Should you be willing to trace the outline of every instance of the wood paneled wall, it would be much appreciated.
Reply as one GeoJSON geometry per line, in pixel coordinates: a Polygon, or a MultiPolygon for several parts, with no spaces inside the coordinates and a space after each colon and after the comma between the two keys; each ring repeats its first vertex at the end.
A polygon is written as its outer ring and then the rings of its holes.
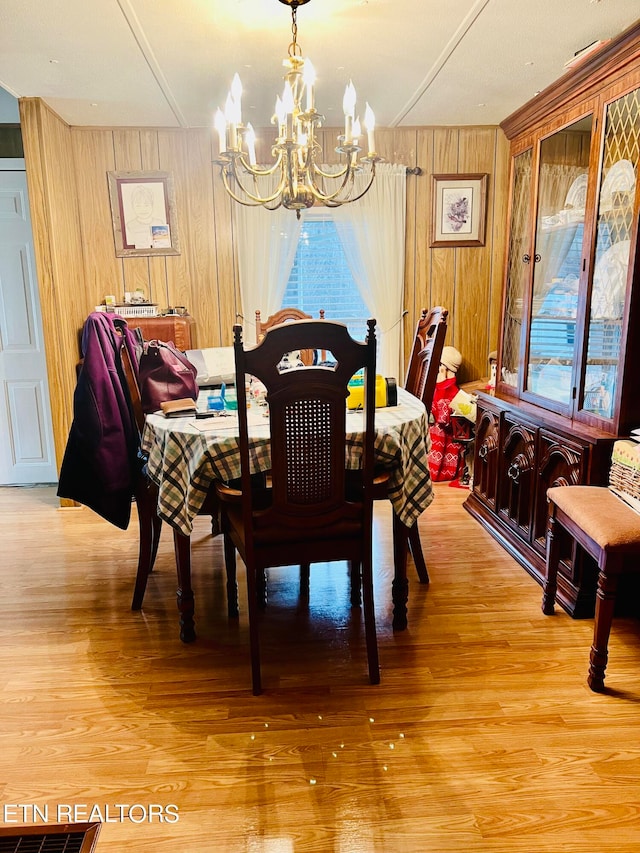
{"type": "MultiPolygon", "coordinates": [[[[196,319],[198,346],[230,345],[232,326],[240,309],[231,203],[213,166],[212,133],[207,129],[165,129],[77,128],[68,126],[39,99],[22,99],[20,107],[44,324],[57,459],[60,464],[72,416],[72,399],[78,355],[78,334],[88,313],[108,294],[122,295],[139,287],[162,307],[184,304],[196,319]],[[106,172],[162,169],[173,173],[181,255],[145,258],[116,258],[106,172]]],[[[407,177],[407,223],[405,289],[405,355],[421,308],[440,303],[451,311],[447,341],[463,353],[460,382],[487,375],[487,353],[497,346],[506,233],[508,144],[500,127],[466,127],[460,128],[376,129],[377,148],[385,160],[421,167],[423,175],[407,177]],[[429,248],[432,174],[488,172],[487,244],[480,248],[429,248]]],[[[326,151],[334,149],[336,132],[325,128],[326,151]]]]}

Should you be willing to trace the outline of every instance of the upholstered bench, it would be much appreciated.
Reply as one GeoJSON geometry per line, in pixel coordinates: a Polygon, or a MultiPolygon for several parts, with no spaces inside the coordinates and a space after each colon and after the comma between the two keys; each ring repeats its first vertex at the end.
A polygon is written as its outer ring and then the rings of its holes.
{"type": "Polygon", "coordinates": [[[547,534],[546,576],[544,586],[542,609],[547,616],[553,613],[557,588],[557,574],[560,555],[557,525],[561,525],[597,562],[599,572],[597,588],[593,644],[591,648],[588,684],[593,691],[600,692],[604,691],[604,675],[607,662],[609,638],[619,577],[623,574],[640,570],[640,515],[607,487],[589,486],[563,486],[550,488],[547,492],[549,503],[549,520],[547,534]]]}

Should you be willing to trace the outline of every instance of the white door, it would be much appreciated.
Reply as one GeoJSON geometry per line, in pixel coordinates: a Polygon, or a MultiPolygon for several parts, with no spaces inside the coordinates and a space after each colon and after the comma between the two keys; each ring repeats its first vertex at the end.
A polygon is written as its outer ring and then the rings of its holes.
{"type": "Polygon", "coordinates": [[[15,168],[24,161],[0,161],[0,485],[57,482],[42,328],[27,191],[26,173],[15,168]]]}

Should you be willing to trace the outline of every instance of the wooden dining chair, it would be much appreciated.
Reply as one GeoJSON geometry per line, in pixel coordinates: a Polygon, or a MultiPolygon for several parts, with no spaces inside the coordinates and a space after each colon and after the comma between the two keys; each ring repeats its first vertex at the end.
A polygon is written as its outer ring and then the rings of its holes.
{"type": "Polygon", "coordinates": [[[438,306],[430,309],[423,309],[415,331],[414,342],[406,373],[404,386],[406,390],[421,400],[430,412],[436,384],[439,365],[447,329],[448,319],[448,309],[438,306]]]}
{"type": "MultiPolygon", "coordinates": [[[[256,336],[256,342],[260,343],[263,339],[266,332],[273,327],[282,323],[307,319],[313,319],[312,315],[306,313],[301,310],[294,307],[285,307],[269,316],[264,322],[261,318],[261,314],[260,310],[255,310],[256,336]]],[[[307,366],[313,364],[315,359],[315,355],[314,350],[305,347],[300,350],[300,357],[302,362],[307,366]]],[[[324,319],[325,312],[322,308],[319,312],[319,318],[324,319]]],[[[327,353],[321,352],[319,361],[324,361],[327,353]]]]}
{"type": "MultiPolygon", "coordinates": [[[[149,576],[152,572],[157,554],[162,525],[162,521],[157,512],[158,502],[158,488],[147,472],[144,458],[140,455],[138,468],[135,473],[134,498],[137,506],[139,530],[139,550],[137,571],[131,610],[141,610],[149,576]]],[[[192,642],[195,638],[193,619],[193,594],[183,590],[191,590],[191,544],[190,537],[173,528],[174,548],[178,581],[177,600],[180,617],[180,637],[183,642],[192,642]]],[[[140,443],[145,422],[139,386],[127,348],[123,345],[121,349],[121,357],[130,403],[138,432],[140,443]]],[[[215,490],[211,487],[198,514],[215,517],[218,513],[218,502],[215,490]]],[[[229,616],[237,616],[237,595],[234,587],[228,590],[229,616]]]]}
{"type": "MultiPolygon", "coordinates": [[[[160,539],[162,522],[157,513],[158,489],[147,473],[144,460],[139,449],[138,459],[134,476],[134,498],[137,508],[139,531],[139,540],[138,563],[131,610],[141,610],[148,578],[154,566],[160,539]]],[[[128,391],[130,405],[138,434],[138,446],[140,446],[145,417],[143,412],[139,385],[127,347],[123,343],[120,350],[121,361],[128,391]]]]}
{"type": "Polygon", "coordinates": [[[234,342],[237,377],[249,374],[258,378],[267,388],[271,454],[270,487],[257,489],[252,486],[251,451],[246,408],[239,407],[239,441],[241,460],[241,490],[218,484],[227,576],[235,579],[236,549],[246,565],[253,694],[262,692],[258,618],[260,587],[264,585],[266,568],[343,560],[348,561],[362,586],[369,679],[372,684],[380,682],[373,595],[372,549],[372,493],[373,475],[376,341],[374,320],[369,320],[366,342],[353,341],[344,325],[329,321],[306,320],[281,324],[268,331],[260,344],[250,350],[244,350],[241,326],[234,326],[234,342]],[[358,483],[347,488],[346,467],[346,402],[348,381],[359,370],[364,368],[366,388],[363,455],[358,483]],[[328,350],[336,360],[332,366],[311,366],[279,372],[278,366],[284,353],[306,347],[328,350]]]}
{"type": "MultiPolygon", "coordinates": [[[[448,310],[440,306],[429,309],[423,309],[416,328],[411,356],[408,365],[404,385],[405,389],[422,401],[429,415],[436,384],[441,355],[447,330],[448,310]]],[[[420,583],[429,583],[429,576],[419,534],[418,521],[411,527],[407,527],[393,513],[393,536],[394,558],[396,565],[406,564],[409,550],[412,555],[420,583]]],[[[376,487],[375,499],[387,499],[387,493],[380,487],[376,487]]]]}
{"type": "MultiPolygon", "coordinates": [[[[138,564],[131,608],[135,610],[141,607],[148,576],[154,565],[160,537],[161,521],[156,512],[157,490],[154,483],[148,478],[141,452],[141,436],[144,420],[137,376],[137,352],[135,336],[130,333],[126,321],[119,316],[106,318],[97,313],[88,318],[83,328],[82,338],[89,334],[88,341],[94,341],[96,329],[103,329],[103,336],[98,347],[81,345],[82,358],[76,366],[78,386],[74,398],[74,419],[81,415],[81,431],[113,436],[116,424],[121,424],[123,432],[127,437],[127,453],[124,461],[127,471],[128,485],[125,497],[128,514],[117,524],[125,530],[129,525],[132,497],[137,506],[139,533],[138,564]],[[93,375],[103,362],[103,350],[108,350],[111,357],[107,365],[114,392],[101,397],[99,406],[90,384],[85,380],[82,393],[78,396],[84,374],[93,375]]],[[[122,462],[125,453],[118,451],[117,458],[122,462]]]]}

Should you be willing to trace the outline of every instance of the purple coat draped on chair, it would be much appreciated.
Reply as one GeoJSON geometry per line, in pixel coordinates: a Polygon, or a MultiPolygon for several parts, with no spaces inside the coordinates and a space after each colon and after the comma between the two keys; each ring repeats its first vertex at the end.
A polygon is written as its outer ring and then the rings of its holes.
{"type": "Polygon", "coordinates": [[[139,350],[135,336],[128,328],[125,320],[117,315],[95,312],[86,319],[82,336],[83,363],[79,373],[73,404],[73,418],[59,478],[58,496],[84,504],[118,527],[126,530],[129,524],[136,466],[141,464],[138,458],[139,438],[130,403],[120,352],[123,340],[129,351],[135,372],[139,362],[139,350]]]}

